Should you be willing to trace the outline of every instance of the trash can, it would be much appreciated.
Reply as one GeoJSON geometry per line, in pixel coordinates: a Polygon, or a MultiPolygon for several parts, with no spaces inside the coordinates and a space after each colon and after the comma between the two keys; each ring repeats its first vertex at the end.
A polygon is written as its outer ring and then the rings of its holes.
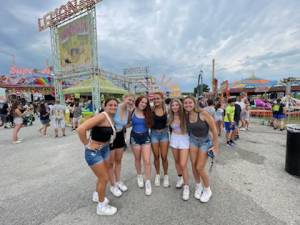
{"type": "Polygon", "coordinates": [[[300,124],[288,124],[287,127],[287,134],[286,153],[286,158],[285,169],[289,174],[293,175],[300,176],[300,124]]]}

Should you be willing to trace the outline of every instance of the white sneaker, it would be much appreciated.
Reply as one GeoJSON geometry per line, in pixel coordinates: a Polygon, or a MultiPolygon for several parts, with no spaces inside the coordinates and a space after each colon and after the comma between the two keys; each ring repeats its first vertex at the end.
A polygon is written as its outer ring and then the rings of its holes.
{"type": "Polygon", "coordinates": [[[201,194],[200,200],[203,204],[204,203],[208,202],[212,195],[212,193],[210,189],[211,188],[205,188],[203,191],[202,196],[201,194]]]}
{"type": "Polygon", "coordinates": [[[164,175],[163,184],[163,185],[165,188],[170,186],[169,183],[169,179],[168,175],[164,175]]]}
{"type": "Polygon", "coordinates": [[[176,184],[176,188],[178,189],[182,188],[183,184],[184,184],[183,179],[183,177],[182,176],[178,176],[176,184]]]}
{"type": "Polygon", "coordinates": [[[146,180],[145,185],[145,195],[149,196],[150,194],[151,196],[152,190],[151,184],[150,180],[146,180]]]}
{"type": "Polygon", "coordinates": [[[189,187],[188,185],[184,185],[183,188],[182,199],[186,201],[189,199],[190,192],[189,187]]]}
{"type": "Polygon", "coordinates": [[[201,183],[199,183],[195,185],[195,190],[194,197],[199,200],[203,191],[203,187],[201,183]]]}
{"type": "MultiPolygon", "coordinates": [[[[94,191],[93,194],[92,200],[93,202],[97,202],[98,204],[99,201],[98,192],[94,191]]],[[[104,202],[105,204],[109,204],[109,200],[105,197],[104,202]]]]}
{"type": "Polygon", "coordinates": [[[240,131],[246,131],[246,128],[242,128],[244,127],[240,128],[240,131]]]}
{"type": "Polygon", "coordinates": [[[123,192],[125,192],[129,189],[128,188],[122,181],[120,181],[116,183],[118,188],[123,192]]]}
{"type": "Polygon", "coordinates": [[[158,173],[155,177],[155,181],[154,182],[155,186],[160,186],[160,176],[158,173]]]}
{"type": "Polygon", "coordinates": [[[99,215],[113,215],[117,212],[117,208],[109,205],[108,204],[104,204],[98,203],[97,208],[97,209],[96,213],[99,215]]]}
{"type": "Polygon", "coordinates": [[[111,186],[110,189],[111,193],[116,197],[120,197],[122,194],[122,193],[116,185],[115,186],[111,186]]]}
{"type": "Polygon", "coordinates": [[[141,175],[137,175],[137,184],[139,188],[143,188],[144,187],[144,183],[143,176],[141,175]]]}
{"type": "Polygon", "coordinates": [[[23,141],[18,140],[16,141],[11,142],[14,144],[18,144],[22,142],[23,141]]]}

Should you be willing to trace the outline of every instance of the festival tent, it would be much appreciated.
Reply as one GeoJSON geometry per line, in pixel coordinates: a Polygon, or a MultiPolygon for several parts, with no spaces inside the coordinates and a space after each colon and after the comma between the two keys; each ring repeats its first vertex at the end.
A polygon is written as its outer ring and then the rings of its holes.
{"type": "Polygon", "coordinates": [[[254,76],[247,79],[240,80],[238,81],[234,81],[230,86],[230,91],[231,93],[248,92],[254,92],[258,93],[267,92],[274,86],[278,86],[278,81],[273,80],[269,80],[257,78],[254,76]]]}
{"type": "MultiPolygon", "coordinates": [[[[92,79],[85,80],[71,87],[67,88],[63,90],[64,94],[79,94],[83,95],[84,94],[88,94],[92,93],[93,79],[91,78],[92,79]]],[[[96,79],[98,80],[100,87],[100,91],[101,93],[110,94],[123,94],[127,93],[127,91],[116,86],[110,81],[99,77],[99,78],[96,79]]]]}

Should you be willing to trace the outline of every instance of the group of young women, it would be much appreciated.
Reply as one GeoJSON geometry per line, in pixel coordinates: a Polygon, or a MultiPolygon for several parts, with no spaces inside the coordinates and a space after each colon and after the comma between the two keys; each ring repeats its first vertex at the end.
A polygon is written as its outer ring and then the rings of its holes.
{"type": "Polygon", "coordinates": [[[82,124],[77,129],[78,134],[81,141],[85,146],[85,158],[87,163],[98,178],[95,192],[93,194],[93,201],[98,202],[97,209],[97,215],[112,215],[117,212],[117,208],[109,205],[109,201],[105,196],[105,191],[108,181],[111,183],[110,190],[114,196],[119,197],[129,188],[120,180],[122,155],[126,148],[125,137],[126,128],[132,127],[130,135],[130,143],[132,151],[134,155],[134,162],[137,174],[137,184],[139,188],[144,188],[146,196],[151,195],[152,191],[151,180],[151,148],[153,155],[156,175],[154,181],[154,186],[160,186],[160,161],[162,161],[163,169],[163,187],[169,187],[170,183],[168,173],[168,154],[169,144],[172,149],[176,169],[178,176],[176,184],[176,188],[183,188],[182,196],[183,200],[188,200],[190,194],[188,170],[187,166],[189,156],[191,161],[194,178],[196,184],[195,187],[194,197],[202,202],[208,202],[212,194],[210,189],[208,173],[205,170],[209,150],[216,154],[219,152],[218,134],[214,120],[206,111],[198,109],[194,97],[185,97],[182,101],[178,99],[172,99],[168,110],[164,102],[163,94],[158,92],[154,94],[153,107],[150,107],[150,103],[147,97],[141,96],[135,99],[134,95],[129,94],[124,97],[122,103],[118,104],[117,100],[112,98],[105,101],[104,107],[104,111],[96,115],[82,124]],[[142,174],[142,160],[143,158],[144,176],[142,174]],[[89,129],[90,135],[86,136],[89,129]]]}

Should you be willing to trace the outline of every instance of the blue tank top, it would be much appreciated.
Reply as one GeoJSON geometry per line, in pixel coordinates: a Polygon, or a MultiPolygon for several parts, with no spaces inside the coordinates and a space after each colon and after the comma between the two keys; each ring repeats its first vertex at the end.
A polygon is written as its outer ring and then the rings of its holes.
{"type": "Polygon", "coordinates": [[[119,131],[121,130],[127,125],[128,121],[128,112],[127,109],[125,115],[126,115],[124,120],[122,119],[120,113],[121,115],[121,112],[120,105],[117,109],[116,114],[115,114],[113,119],[115,123],[115,126],[118,132],[119,131]]]}
{"type": "Polygon", "coordinates": [[[136,113],[133,113],[132,120],[132,128],[133,132],[138,133],[144,133],[148,131],[148,129],[146,123],[145,118],[139,118],[134,114],[136,113]]]}

